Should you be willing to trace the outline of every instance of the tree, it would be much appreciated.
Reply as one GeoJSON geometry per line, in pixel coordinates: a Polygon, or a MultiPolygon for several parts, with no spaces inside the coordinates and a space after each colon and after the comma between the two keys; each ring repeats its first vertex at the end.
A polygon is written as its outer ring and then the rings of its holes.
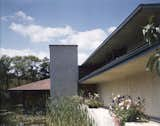
{"type": "Polygon", "coordinates": [[[9,85],[11,73],[10,74],[11,69],[11,65],[12,59],[9,57],[5,55],[1,57],[0,60],[0,89],[8,89],[9,87],[9,85]]]}
{"type": "MultiPolygon", "coordinates": [[[[154,44],[156,42],[160,42],[160,25],[157,21],[157,19],[153,16],[151,16],[148,23],[143,29],[144,40],[150,45],[154,44]]],[[[147,71],[152,71],[150,72],[156,71],[156,72],[160,77],[160,49],[157,49],[153,55],[151,55],[147,63],[146,68],[147,71]]]]}
{"type": "Polygon", "coordinates": [[[45,59],[42,59],[40,66],[40,72],[39,70],[40,76],[41,81],[42,79],[46,79],[49,78],[49,59],[46,57],[43,58],[45,59]]]}
{"type": "Polygon", "coordinates": [[[26,71],[27,75],[26,73],[26,79],[32,81],[30,82],[36,81],[40,79],[39,74],[39,66],[41,62],[41,61],[38,57],[34,56],[26,56],[24,57],[26,64],[26,69],[27,73],[26,71]]]}
{"type": "Polygon", "coordinates": [[[150,56],[146,66],[146,70],[149,71],[154,72],[152,71],[156,71],[156,72],[160,77],[160,49],[158,49],[150,56]]]}
{"type": "Polygon", "coordinates": [[[49,59],[45,57],[43,60],[42,58],[42,60],[35,56],[19,56],[11,57],[13,58],[3,55],[5,56],[0,57],[0,88],[6,90],[11,87],[15,87],[17,85],[21,85],[35,81],[49,78],[49,59]]]}

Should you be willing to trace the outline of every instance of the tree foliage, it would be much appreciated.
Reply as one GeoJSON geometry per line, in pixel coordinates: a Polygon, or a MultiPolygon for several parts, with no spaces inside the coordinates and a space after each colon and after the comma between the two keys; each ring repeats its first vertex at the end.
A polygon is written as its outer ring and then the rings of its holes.
{"type": "Polygon", "coordinates": [[[1,76],[0,83],[0,89],[3,90],[7,90],[7,89],[18,85],[22,85],[27,83],[35,81],[49,78],[49,59],[45,57],[44,59],[39,59],[38,57],[34,56],[19,56],[11,57],[4,55],[0,58],[0,78],[1,76]]]}
{"type": "Polygon", "coordinates": [[[154,72],[155,71],[160,77],[160,49],[158,49],[150,56],[146,66],[146,70],[149,71],[154,72]]]}
{"type": "MultiPolygon", "coordinates": [[[[157,17],[151,16],[149,19],[148,24],[145,26],[144,26],[143,30],[144,40],[150,45],[154,44],[156,42],[160,42],[160,25],[157,19],[155,18],[157,17]]],[[[149,71],[154,72],[152,71],[156,71],[156,72],[160,77],[160,49],[158,49],[150,56],[146,66],[146,70],[149,71]]]]}

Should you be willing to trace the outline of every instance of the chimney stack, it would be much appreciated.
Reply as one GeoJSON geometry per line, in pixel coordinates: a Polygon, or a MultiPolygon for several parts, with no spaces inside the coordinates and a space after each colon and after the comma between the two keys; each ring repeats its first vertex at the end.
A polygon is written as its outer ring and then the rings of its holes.
{"type": "Polygon", "coordinates": [[[50,72],[51,88],[50,92],[52,97],[57,96],[70,96],[77,95],[78,87],[78,68],[77,49],[77,45],[50,45],[50,72]]]}

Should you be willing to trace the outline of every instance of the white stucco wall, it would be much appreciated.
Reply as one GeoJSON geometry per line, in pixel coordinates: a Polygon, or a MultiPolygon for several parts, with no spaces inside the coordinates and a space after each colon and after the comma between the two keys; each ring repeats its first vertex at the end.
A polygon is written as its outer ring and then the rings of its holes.
{"type": "Polygon", "coordinates": [[[159,77],[155,74],[147,72],[143,71],[145,72],[134,74],[135,75],[126,76],[122,78],[118,79],[115,80],[110,82],[106,82],[99,84],[99,93],[100,93],[105,104],[107,105],[112,102],[111,101],[112,93],[116,95],[118,94],[123,95],[129,95],[133,97],[141,96],[141,97],[145,98],[145,102],[146,112],[150,115],[156,117],[160,117],[160,77],[159,77]]]}

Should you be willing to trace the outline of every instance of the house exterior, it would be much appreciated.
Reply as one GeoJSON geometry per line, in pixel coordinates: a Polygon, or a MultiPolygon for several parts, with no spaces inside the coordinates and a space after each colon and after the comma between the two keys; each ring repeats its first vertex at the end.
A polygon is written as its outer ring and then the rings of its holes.
{"type": "Polygon", "coordinates": [[[148,24],[148,19],[152,16],[156,16],[156,22],[160,25],[160,4],[141,4],[129,15],[111,35],[98,47],[80,67],[80,71],[79,72],[80,76],[79,80],[79,84],[87,86],[95,85],[97,90],[101,96],[106,106],[113,101],[111,101],[112,94],[117,95],[117,94],[124,95],[129,95],[134,98],[139,96],[145,99],[145,107],[146,111],[152,118],[156,119],[160,119],[160,77],[154,73],[147,72],[145,67],[150,55],[152,55],[154,51],[160,47],[160,40],[151,45],[145,42],[143,36],[142,31],[142,27],[148,24]]]}
{"type": "MultiPolygon", "coordinates": [[[[100,95],[106,106],[112,102],[111,99],[113,94],[128,95],[132,96],[133,98],[140,97],[145,98],[145,107],[147,114],[151,116],[153,119],[160,120],[160,77],[155,73],[147,72],[145,67],[148,60],[150,56],[154,53],[156,49],[160,48],[160,41],[155,42],[151,45],[144,41],[142,31],[142,27],[148,24],[148,19],[152,16],[154,16],[157,24],[160,24],[160,4],[141,4],[129,15],[109,37],[104,40],[104,41],[89,57],[81,66],[78,66],[77,61],[77,45],[50,45],[50,79],[47,80],[48,85],[47,91],[51,91],[51,96],[68,96],[77,95],[79,90],[84,90],[87,92],[98,92],[100,95]]],[[[38,86],[42,89],[37,89],[39,81],[31,84],[11,89],[8,91],[19,91],[26,92],[31,90],[35,92],[36,91],[40,91],[46,88],[46,86],[38,86]]]]}
{"type": "Polygon", "coordinates": [[[11,101],[12,105],[15,105],[22,104],[24,109],[28,111],[33,109],[33,107],[35,111],[41,110],[42,111],[44,110],[45,112],[46,101],[47,103],[48,98],[50,95],[50,79],[45,79],[43,80],[38,81],[23,85],[13,88],[8,89],[8,90],[10,94],[10,103],[11,101]]]}

